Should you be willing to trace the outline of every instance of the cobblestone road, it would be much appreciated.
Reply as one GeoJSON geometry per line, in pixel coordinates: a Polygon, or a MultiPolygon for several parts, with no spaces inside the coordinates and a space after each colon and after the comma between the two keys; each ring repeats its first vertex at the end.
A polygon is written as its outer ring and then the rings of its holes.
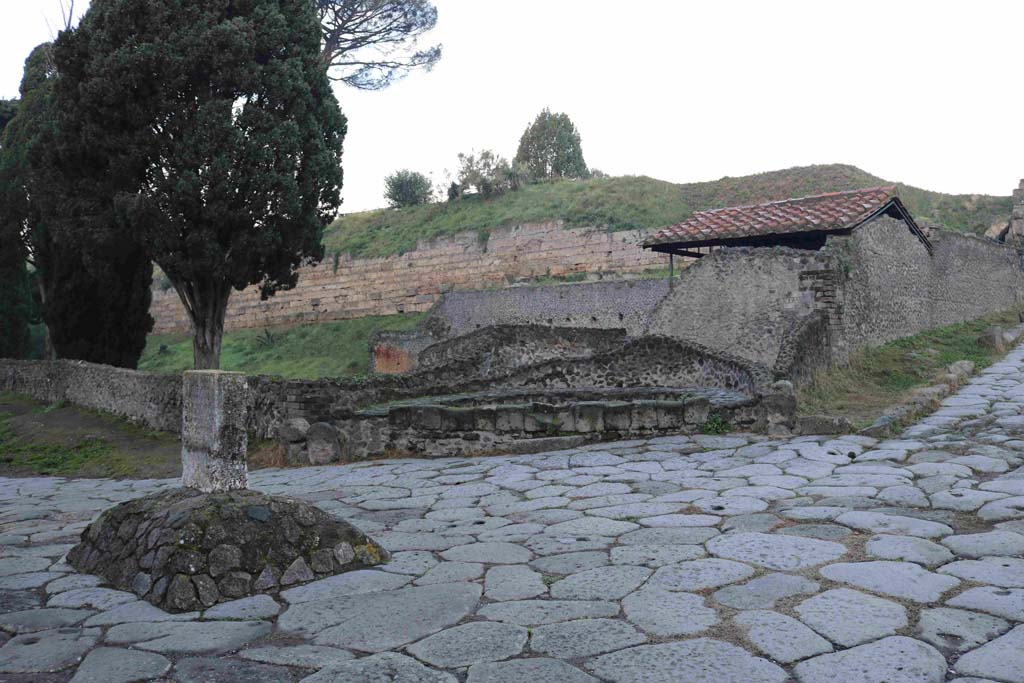
{"type": "Polygon", "coordinates": [[[394,552],[394,561],[381,570],[360,571],[286,590],[277,600],[264,596],[227,603],[198,614],[168,615],[59,562],[87,522],[106,506],[176,483],[0,479],[0,630],[0,681],[124,683],[130,681],[319,683],[680,682],[920,683],[938,681],[1024,683],[1024,349],[1017,349],[896,440],[881,442],[857,436],[779,440],[743,435],[656,438],[531,456],[385,461],[338,467],[255,472],[254,489],[310,499],[359,525],[394,552]]]}

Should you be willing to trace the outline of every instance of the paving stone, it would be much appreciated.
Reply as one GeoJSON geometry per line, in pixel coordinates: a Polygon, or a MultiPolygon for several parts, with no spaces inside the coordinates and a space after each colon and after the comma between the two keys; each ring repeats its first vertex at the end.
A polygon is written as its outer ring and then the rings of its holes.
{"type": "Polygon", "coordinates": [[[853,563],[839,563],[826,566],[818,570],[821,575],[834,581],[853,585],[870,591],[920,603],[938,602],[943,594],[959,585],[959,581],[949,576],[932,573],[913,563],[889,561],[872,561],[853,563]]]}
{"type": "Polygon", "coordinates": [[[441,562],[418,579],[413,582],[417,585],[430,585],[446,583],[473,581],[484,575],[484,566],[479,563],[455,562],[441,562]]]}
{"type": "Polygon", "coordinates": [[[789,678],[783,669],[764,659],[755,657],[739,647],[718,640],[700,638],[686,641],[654,645],[643,645],[600,656],[587,663],[587,668],[600,678],[615,683],[714,683],[782,683],[789,678]]]}
{"type": "Polygon", "coordinates": [[[61,628],[47,631],[18,635],[7,641],[0,649],[0,673],[35,673],[60,671],[78,663],[82,656],[97,643],[100,635],[100,629],[61,628]]]}
{"type": "Polygon", "coordinates": [[[79,623],[96,613],[90,610],[76,610],[64,608],[44,608],[40,609],[33,609],[4,614],[0,614],[0,628],[16,633],[28,633],[48,630],[71,626],[79,623]]]}
{"type": "Polygon", "coordinates": [[[950,563],[938,569],[940,573],[955,576],[970,581],[1006,588],[1024,588],[1024,559],[1001,557],[985,557],[980,560],[965,560],[950,563]]]}
{"type": "Polygon", "coordinates": [[[1015,628],[1004,635],[961,656],[956,664],[957,673],[993,679],[1010,683],[1024,683],[1024,625],[1015,628]]]}
{"type": "Polygon", "coordinates": [[[524,626],[535,626],[579,619],[613,617],[619,613],[619,605],[615,602],[571,600],[529,600],[488,604],[479,609],[478,615],[493,620],[524,626]]]}
{"type": "Polygon", "coordinates": [[[924,609],[920,614],[914,635],[919,638],[928,642],[947,655],[962,653],[975,648],[998,636],[1009,629],[1010,625],[1007,621],[987,614],[950,608],[924,609]]]}
{"type": "Polygon", "coordinates": [[[292,606],[278,618],[278,626],[281,630],[307,636],[316,634],[315,643],[370,652],[380,652],[412,642],[459,622],[476,608],[482,591],[480,585],[467,583],[455,583],[417,587],[337,598],[326,602],[307,602],[292,606]]]}
{"type": "Polygon", "coordinates": [[[500,662],[475,664],[469,668],[467,683],[523,683],[528,681],[558,683],[598,683],[597,679],[560,660],[545,658],[530,658],[500,662]]]}
{"type": "Polygon", "coordinates": [[[685,561],[699,559],[705,556],[706,552],[701,546],[695,545],[623,545],[611,548],[610,558],[613,564],[640,565],[656,568],[685,561]]]}
{"type": "Polygon", "coordinates": [[[695,508],[710,515],[725,516],[742,515],[762,512],[768,508],[768,503],[758,498],[743,496],[728,496],[726,497],[703,498],[696,501],[691,505],[695,508]]]}
{"type": "Polygon", "coordinates": [[[517,565],[495,566],[488,570],[485,581],[485,597],[496,601],[509,600],[522,600],[532,598],[547,592],[547,587],[543,581],[542,575],[525,566],[517,565]]]}
{"type": "Polygon", "coordinates": [[[846,512],[835,519],[836,522],[855,529],[870,531],[876,533],[903,534],[925,538],[934,538],[952,534],[954,530],[947,525],[910,517],[861,511],[846,512]]]}
{"type": "Polygon", "coordinates": [[[1024,589],[1011,589],[992,586],[983,586],[970,589],[947,601],[946,605],[981,611],[1015,621],[1024,621],[1024,589]]]}
{"type": "Polygon", "coordinates": [[[443,630],[408,647],[407,651],[426,663],[443,668],[467,666],[478,663],[504,660],[519,654],[523,649],[529,636],[527,629],[522,627],[503,623],[478,621],[443,630]]]}
{"type": "Polygon", "coordinates": [[[239,651],[238,656],[244,659],[265,663],[314,669],[328,668],[353,659],[354,655],[346,650],[324,646],[308,645],[297,645],[293,646],[267,646],[239,651]]]}
{"type": "Polygon", "coordinates": [[[796,665],[794,672],[800,683],[906,683],[940,683],[945,679],[947,668],[946,661],[938,651],[921,641],[901,636],[893,636],[835,653],[822,655],[796,665]]]}
{"type": "Polygon", "coordinates": [[[890,635],[907,626],[906,610],[899,604],[850,589],[833,589],[814,596],[798,604],[794,609],[801,621],[836,644],[849,647],[890,635]]]}
{"type": "Polygon", "coordinates": [[[66,591],[55,595],[48,600],[47,606],[52,607],[81,608],[91,608],[99,610],[106,610],[121,604],[138,601],[138,597],[132,593],[105,588],[92,587],[66,591]]]}
{"type": "Polygon", "coordinates": [[[282,591],[280,597],[292,604],[329,600],[338,597],[398,589],[409,583],[409,576],[374,570],[358,570],[316,581],[282,591]]]}
{"type": "Polygon", "coordinates": [[[717,602],[725,606],[743,610],[754,609],[772,609],[777,601],[798,595],[816,593],[821,585],[804,577],[778,573],[770,573],[740,585],[725,586],[712,595],[717,602]]]}
{"type": "Polygon", "coordinates": [[[648,638],[624,621],[608,619],[586,619],[540,626],[531,631],[530,647],[532,651],[565,659],[591,656],[625,648],[646,642],[648,638]]]}
{"type": "Polygon", "coordinates": [[[193,657],[178,661],[175,665],[172,680],[178,683],[293,683],[292,671],[288,668],[249,661],[241,661],[233,659],[222,659],[211,657],[193,657]]]}
{"type": "Polygon", "coordinates": [[[573,574],[552,584],[550,590],[551,598],[581,600],[620,599],[637,588],[651,576],[651,570],[644,567],[617,565],[594,568],[573,574]]]}
{"type": "Polygon", "coordinates": [[[532,557],[530,551],[521,546],[510,543],[474,543],[452,548],[441,553],[441,555],[445,560],[452,561],[494,564],[518,564],[528,562],[532,557]]]}
{"type": "Polygon", "coordinates": [[[866,553],[872,557],[888,560],[896,560],[915,563],[931,567],[946,563],[954,559],[952,553],[946,548],[931,541],[911,536],[901,536],[884,534],[871,537],[865,546],[866,553]]]}
{"type": "Polygon", "coordinates": [[[597,517],[583,517],[550,526],[546,533],[553,535],[585,536],[589,535],[610,537],[614,537],[638,529],[639,525],[633,522],[597,517]]]}
{"type": "Polygon", "coordinates": [[[821,540],[834,541],[839,541],[851,534],[851,530],[845,527],[833,524],[800,524],[781,528],[776,532],[779,534],[797,536],[821,540]]]}
{"type": "MultiPolygon", "coordinates": [[[[531,562],[530,566],[543,573],[548,574],[566,575],[589,569],[607,565],[609,561],[608,553],[597,551],[584,551],[586,552],[567,553],[556,555],[552,555],[536,559],[531,562]]],[[[626,564],[643,564],[627,562],[626,564]]]]}
{"type": "Polygon", "coordinates": [[[1014,496],[1016,497],[1005,498],[987,503],[980,508],[977,513],[980,518],[987,521],[1000,521],[1014,519],[1024,518],[1024,496],[1014,496]]]}
{"type": "Polygon", "coordinates": [[[969,558],[980,558],[986,556],[1017,556],[1024,555],[1024,535],[1002,530],[984,533],[948,536],[941,542],[959,556],[969,558]]]}
{"type": "Polygon", "coordinates": [[[646,587],[627,596],[621,603],[626,619],[648,633],[658,637],[667,637],[692,635],[705,631],[719,622],[715,610],[705,606],[704,598],[690,593],[674,592],[655,587],[646,587]]]}
{"type": "Polygon", "coordinates": [[[717,529],[703,527],[680,527],[675,528],[645,528],[625,534],[618,539],[619,543],[625,545],[700,545],[720,534],[717,529]]]}
{"type": "Polygon", "coordinates": [[[656,570],[649,583],[653,586],[675,591],[692,591],[713,588],[745,580],[755,574],[755,570],[748,565],[725,559],[710,558],[678,563],[662,567],[656,570]]]}
{"type": "Polygon", "coordinates": [[[380,566],[381,571],[419,576],[425,573],[438,564],[438,560],[431,551],[404,551],[394,553],[390,562],[380,566]]]}
{"type": "Polygon", "coordinates": [[[435,670],[426,666],[407,656],[391,652],[378,654],[332,666],[302,679],[300,683],[456,683],[456,679],[452,674],[435,670]]]}
{"type": "Polygon", "coordinates": [[[15,574],[19,574],[45,571],[52,564],[48,559],[26,556],[16,557],[0,557],[0,576],[7,576],[15,574]]]}
{"type": "Polygon", "coordinates": [[[656,516],[643,518],[639,520],[640,524],[650,527],[711,527],[721,522],[722,518],[715,515],[679,514],[665,514],[656,516]]]}
{"type": "Polygon", "coordinates": [[[145,601],[126,603],[95,615],[87,619],[84,624],[88,627],[95,626],[106,626],[124,623],[141,622],[182,621],[194,620],[199,617],[199,612],[177,613],[173,614],[164,611],[145,601]]]}
{"type": "Polygon", "coordinates": [[[743,612],[735,617],[735,621],[746,628],[748,640],[763,654],[777,662],[786,664],[832,651],[832,645],[825,639],[797,620],[772,611],[753,610],[743,612]]]}
{"type": "Polygon", "coordinates": [[[269,634],[272,629],[270,623],[262,621],[218,621],[214,622],[182,622],[130,623],[113,626],[106,632],[105,643],[115,645],[132,645],[136,648],[163,653],[171,652],[188,654],[229,651],[236,650],[251,641],[269,634]]]}
{"type": "Polygon", "coordinates": [[[280,606],[270,595],[255,595],[249,597],[227,602],[221,603],[207,610],[203,614],[204,619],[255,620],[274,618],[280,611],[280,606]]]}
{"type": "Polygon", "coordinates": [[[171,667],[171,662],[163,656],[153,653],[116,648],[100,647],[90,652],[81,663],[70,683],[131,683],[157,678],[167,673],[171,667]]]}
{"type": "Polygon", "coordinates": [[[774,570],[793,571],[835,560],[846,553],[846,547],[838,543],[778,534],[748,533],[730,533],[711,539],[706,545],[709,552],[717,556],[750,563],[774,570]]]}

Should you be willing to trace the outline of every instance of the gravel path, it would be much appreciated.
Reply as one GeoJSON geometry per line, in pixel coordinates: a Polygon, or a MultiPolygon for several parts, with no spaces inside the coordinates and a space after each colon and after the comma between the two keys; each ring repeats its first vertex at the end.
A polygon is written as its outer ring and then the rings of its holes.
{"type": "Polygon", "coordinates": [[[168,615],[59,562],[89,520],[107,506],[177,482],[0,478],[0,630],[0,681],[127,683],[131,681],[345,683],[687,682],[921,683],[942,681],[1024,683],[1024,346],[987,370],[901,438],[882,442],[859,436],[775,440],[749,435],[676,437],[620,442],[530,456],[384,461],[335,467],[261,471],[251,476],[254,489],[309,499],[357,524],[395,553],[391,564],[292,588],[275,599],[260,595],[187,615],[168,615]]]}

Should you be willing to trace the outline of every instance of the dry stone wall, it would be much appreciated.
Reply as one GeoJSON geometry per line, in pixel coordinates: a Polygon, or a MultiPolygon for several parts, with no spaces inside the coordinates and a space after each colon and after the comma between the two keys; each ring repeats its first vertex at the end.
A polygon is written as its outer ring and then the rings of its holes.
{"type": "MultiPolygon", "coordinates": [[[[425,311],[438,301],[442,292],[505,287],[518,281],[586,273],[633,273],[666,266],[665,257],[642,249],[639,245],[651,231],[608,232],[597,228],[565,228],[560,221],[520,225],[492,230],[485,241],[475,232],[463,232],[449,238],[421,242],[414,251],[388,257],[364,259],[341,254],[336,262],[329,256],[319,265],[301,268],[297,286],[262,302],[255,286],[232,294],[226,317],[227,330],[425,311]]],[[[154,291],[152,309],[156,332],[185,332],[191,325],[175,291],[154,291]]]]}

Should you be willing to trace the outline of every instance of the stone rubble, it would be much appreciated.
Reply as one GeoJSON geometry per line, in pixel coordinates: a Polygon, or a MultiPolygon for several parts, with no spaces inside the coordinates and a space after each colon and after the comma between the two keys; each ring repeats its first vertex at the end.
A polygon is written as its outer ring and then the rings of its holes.
{"type": "MultiPolygon", "coordinates": [[[[66,480],[57,478],[0,479],[0,680],[88,683],[94,681],[352,683],[387,680],[403,683],[633,682],[926,683],[944,681],[1024,681],[1024,348],[1018,348],[944,400],[938,411],[889,441],[851,435],[775,439],[748,434],[673,436],[600,444],[532,455],[388,460],[250,473],[253,490],[307,501],[354,524],[392,553],[391,564],[293,585],[272,596],[243,597],[173,615],[95,576],[78,573],[63,560],[92,518],[113,505],[176,487],[177,481],[66,480]]],[[[263,578],[277,585],[320,571],[306,563],[263,578]]],[[[231,568],[236,559],[224,548],[206,562],[231,568]]],[[[336,562],[352,562],[354,550],[340,549],[336,562]]]]}

